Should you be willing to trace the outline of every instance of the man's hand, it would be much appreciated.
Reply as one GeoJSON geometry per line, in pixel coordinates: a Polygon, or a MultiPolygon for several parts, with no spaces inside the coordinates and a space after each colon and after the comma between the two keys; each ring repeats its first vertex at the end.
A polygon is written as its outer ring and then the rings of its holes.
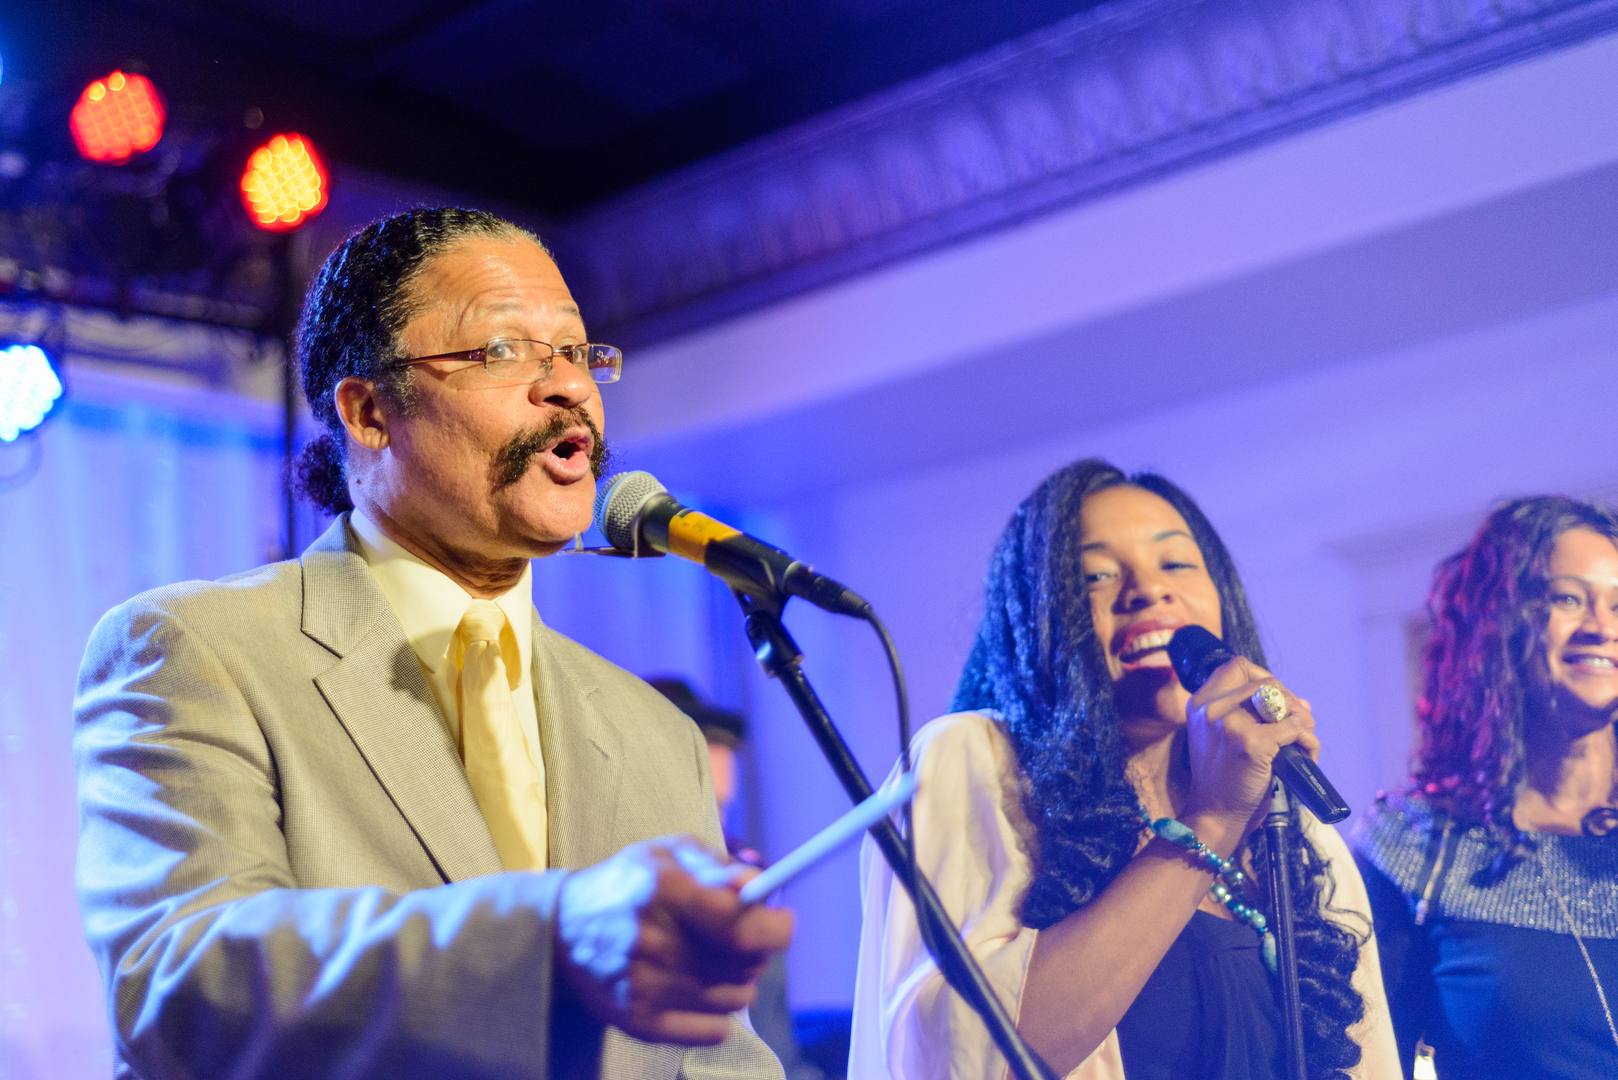
{"type": "Polygon", "coordinates": [[[735,892],[755,871],[718,862],[698,841],[688,837],[668,837],[632,845],[600,863],[570,875],[562,885],[557,922],[558,966],[562,978],[592,1015],[643,1040],[694,1045],[715,1045],[727,1037],[730,1014],[752,1004],[754,983],[771,954],[788,946],[794,920],[791,912],[741,904],[735,892]]]}

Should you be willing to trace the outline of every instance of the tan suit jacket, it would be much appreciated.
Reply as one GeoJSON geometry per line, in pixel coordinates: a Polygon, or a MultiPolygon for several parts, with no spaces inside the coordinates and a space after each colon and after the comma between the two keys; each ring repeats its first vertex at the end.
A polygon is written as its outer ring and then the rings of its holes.
{"type": "MultiPolygon", "coordinates": [[[[142,594],[106,615],[89,640],[75,706],[81,828],[77,881],[86,932],[108,988],[118,1076],[150,1080],[343,1077],[348,1078],[781,1077],[780,1067],[763,1043],[735,1019],[726,1043],[705,1050],[653,1045],[602,1028],[553,991],[553,914],[563,871],[505,873],[434,698],[404,631],[358,552],[344,516],[300,558],[213,583],[188,582],[142,594]]],[[[532,669],[546,770],[551,866],[592,865],[637,840],[684,831],[723,851],[703,740],[694,725],[645,683],[534,620],[532,669]]]]}

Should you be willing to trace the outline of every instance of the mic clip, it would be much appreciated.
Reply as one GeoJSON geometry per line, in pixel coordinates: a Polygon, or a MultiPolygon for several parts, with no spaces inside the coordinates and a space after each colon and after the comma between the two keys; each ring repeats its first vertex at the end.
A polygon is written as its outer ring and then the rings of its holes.
{"type": "Polygon", "coordinates": [[[629,559],[657,557],[664,557],[664,552],[642,543],[643,530],[639,527],[645,511],[644,505],[636,515],[632,532],[632,546],[630,550],[624,550],[613,545],[585,547],[583,543],[582,532],[575,534],[574,545],[565,547],[557,554],[579,554],[604,556],[629,559]]]}
{"type": "Polygon", "coordinates": [[[626,551],[610,546],[587,547],[576,545],[562,549],[557,554],[584,555],[595,555],[628,559],[637,558],[663,557],[665,553],[650,549],[631,551],[626,551]]]}

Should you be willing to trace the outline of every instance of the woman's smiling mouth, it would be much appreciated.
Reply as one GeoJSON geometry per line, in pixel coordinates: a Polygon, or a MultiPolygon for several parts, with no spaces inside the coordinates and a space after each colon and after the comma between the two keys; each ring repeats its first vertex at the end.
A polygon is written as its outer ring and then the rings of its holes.
{"type": "Polygon", "coordinates": [[[1167,664],[1166,648],[1173,635],[1183,624],[1179,623],[1167,626],[1155,622],[1126,629],[1117,652],[1120,661],[1127,665],[1139,665],[1150,659],[1160,658],[1167,664]]]}

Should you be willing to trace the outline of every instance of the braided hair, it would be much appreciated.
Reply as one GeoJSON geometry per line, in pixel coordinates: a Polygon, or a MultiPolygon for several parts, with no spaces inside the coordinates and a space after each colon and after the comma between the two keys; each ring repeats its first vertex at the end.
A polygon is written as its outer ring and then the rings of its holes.
{"type": "Polygon", "coordinates": [[[327,430],[304,448],[292,466],[294,483],[304,496],[334,515],[353,508],[346,478],[347,432],[335,406],[335,387],[346,377],[370,379],[380,397],[408,416],[414,403],[410,370],[396,365],[403,357],[397,337],[422,305],[412,286],[428,262],[462,240],[475,237],[540,240],[518,225],[486,212],[452,207],[415,208],[374,222],[348,237],[325,261],[311,283],[302,310],[296,338],[296,351],[305,396],[313,413],[327,430]]]}
{"type": "MultiPolygon", "coordinates": [[[[986,580],[986,608],[951,709],[996,709],[1024,778],[1024,808],[1039,837],[1033,878],[1021,912],[1024,924],[1042,930],[1094,900],[1134,857],[1143,835],[1137,795],[1126,775],[1126,757],[1108,669],[1096,632],[1081,564],[1080,510],[1085,498],[1113,486],[1132,485],[1165,499],[1185,519],[1219,594],[1224,640],[1233,652],[1264,665],[1257,629],[1232,558],[1208,520],[1188,495],[1159,475],[1124,473],[1102,460],[1088,459],[1069,464],[1046,479],[1017,509],[995,548],[986,580]]],[[[1361,1052],[1346,1030],[1363,1018],[1364,1003],[1350,983],[1363,941],[1324,915],[1334,889],[1329,865],[1303,833],[1299,815],[1294,815],[1286,870],[1294,899],[1306,1057],[1310,1080],[1344,1080],[1361,1052]]],[[[1264,837],[1258,830],[1247,843],[1253,865],[1267,865],[1264,837]]],[[[1256,881],[1264,908],[1274,913],[1264,882],[1256,881]]]]}

